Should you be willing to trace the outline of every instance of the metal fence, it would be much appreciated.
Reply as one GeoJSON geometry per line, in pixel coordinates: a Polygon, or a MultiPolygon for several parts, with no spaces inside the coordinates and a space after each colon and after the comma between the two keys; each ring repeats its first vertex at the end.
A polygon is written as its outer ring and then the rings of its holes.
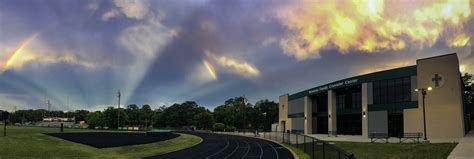
{"type": "Polygon", "coordinates": [[[334,145],[322,140],[312,137],[301,134],[294,133],[276,132],[275,131],[271,132],[258,132],[254,130],[237,130],[239,131],[225,132],[223,133],[229,134],[247,136],[259,137],[271,140],[290,145],[297,148],[301,150],[307,154],[313,159],[355,159],[354,155],[343,150],[339,148],[334,145]]]}

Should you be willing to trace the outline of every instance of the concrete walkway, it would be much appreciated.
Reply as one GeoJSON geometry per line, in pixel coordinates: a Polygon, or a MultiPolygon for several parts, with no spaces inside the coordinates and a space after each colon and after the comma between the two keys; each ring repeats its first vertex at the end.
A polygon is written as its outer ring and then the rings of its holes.
{"type": "Polygon", "coordinates": [[[474,130],[472,130],[464,137],[460,140],[458,144],[450,154],[448,157],[448,159],[473,159],[474,157],[474,130]]]}

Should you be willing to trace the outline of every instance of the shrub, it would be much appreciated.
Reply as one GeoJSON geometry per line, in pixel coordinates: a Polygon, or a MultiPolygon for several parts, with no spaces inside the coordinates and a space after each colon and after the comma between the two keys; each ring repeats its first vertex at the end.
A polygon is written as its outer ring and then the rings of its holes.
{"type": "Polygon", "coordinates": [[[213,126],[213,130],[216,131],[222,131],[227,127],[222,123],[215,123],[213,126]]]}

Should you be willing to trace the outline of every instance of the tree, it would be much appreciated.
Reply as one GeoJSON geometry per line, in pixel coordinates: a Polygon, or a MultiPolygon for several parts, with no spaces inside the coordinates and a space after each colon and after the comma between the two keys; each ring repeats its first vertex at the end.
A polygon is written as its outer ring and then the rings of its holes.
{"type": "Polygon", "coordinates": [[[193,119],[195,114],[197,114],[196,111],[197,110],[199,106],[195,102],[191,101],[186,101],[186,102],[179,104],[174,104],[165,110],[164,113],[166,121],[166,125],[172,127],[191,126],[193,123],[193,119]]]}
{"type": "Polygon", "coordinates": [[[164,112],[167,108],[164,105],[160,107],[154,111],[153,118],[153,126],[156,127],[164,127],[168,126],[166,124],[166,119],[164,113],[164,112]]]}
{"type": "Polygon", "coordinates": [[[127,123],[132,126],[138,126],[140,123],[140,111],[139,107],[135,104],[130,104],[132,105],[128,105],[125,111],[128,117],[127,121],[128,121],[127,123]]]}
{"type": "Polygon", "coordinates": [[[255,108],[261,117],[263,118],[258,122],[262,124],[260,125],[262,126],[258,127],[266,130],[270,130],[271,128],[271,124],[278,122],[278,103],[274,102],[275,101],[270,101],[267,99],[264,100],[256,101],[255,108]]]}
{"type": "Polygon", "coordinates": [[[143,105],[140,111],[140,116],[141,122],[140,120],[141,125],[144,125],[147,129],[149,125],[152,125],[152,123],[149,123],[153,121],[152,118],[154,113],[150,106],[146,104],[144,105],[143,105]]]}
{"type": "Polygon", "coordinates": [[[222,106],[219,106],[214,109],[214,113],[213,113],[215,121],[218,122],[222,123],[226,125],[230,125],[234,126],[236,115],[236,109],[233,107],[224,105],[220,105],[222,106]]]}
{"type": "Polygon", "coordinates": [[[113,107],[109,107],[103,112],[102,116],[103,116],[104,125],[110,128],[115,129],[117,128],[117,123],[118,113],[120,113],[120,119],[119,117],[120,122],[121,123],[119,123],[121,127],[125,125],[125,123],[127,123],[128,116],[123,109],[116,109],[113,107]]]}
{"type": "Polygon", "coordinates": [[[87,116],[89,113],[89,111],[85,110],[76,110],[74,113],[74,115],[76,122],[85,121],[87,116]]]}
{"type": "Polygon", "coordinates": [[[209,110],[205,110],[195,115],[194,120],[195,124],[194,125],[199,129],[208,129],[212,128],[212,127],[214,123],[214,119],[212,114],[209,110]]]}
{"type": "Polygon", "coordinates": [[[102,114],[100,111],[95,111],[97,112],[91,112],[87,115],[86,120],[87,124],[88,122],[89,128],[95,128],[97,126],[101,127],[104,126],[104,122],[102,114]]]}
{"type": "Polygon", "coordinates": [[[471,115],[471,119],[474,119],[474,101],[473,80],[473,75],[468,73],[466,73],[462,76],[462,80],[464,85],[464,99],[466,100],[467,108],[467,113],[468,111],[471,115]]]}

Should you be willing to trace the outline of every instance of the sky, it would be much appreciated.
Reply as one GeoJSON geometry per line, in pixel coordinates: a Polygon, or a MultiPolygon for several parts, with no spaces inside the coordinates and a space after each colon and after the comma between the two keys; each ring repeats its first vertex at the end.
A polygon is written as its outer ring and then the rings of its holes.
{"type": "Polygon", "coordinates": [[[122,106],[130,104],[148,104],[154,107],[187,101],[193,101],[212,110],[227,99],[243,95],[253,103],[261,99],[278,100],[278,96],[288,93],[292,94],[302,90],[357,75],[415,64],[416,59],[452,53],[457,53],[461,72],[474,73],[474,12],[474,2],[467,0],[390,0],[386,1],[374,0],[258,0],[177,0],[87,0],[75,1],[53,0],[0,0],[0,110],[48,108],[46,102],[50,101],[53,110],[73,111],[78,109],[101,110],[108,106],[117,105],[117,93],[120,89],[122,106]]]}

